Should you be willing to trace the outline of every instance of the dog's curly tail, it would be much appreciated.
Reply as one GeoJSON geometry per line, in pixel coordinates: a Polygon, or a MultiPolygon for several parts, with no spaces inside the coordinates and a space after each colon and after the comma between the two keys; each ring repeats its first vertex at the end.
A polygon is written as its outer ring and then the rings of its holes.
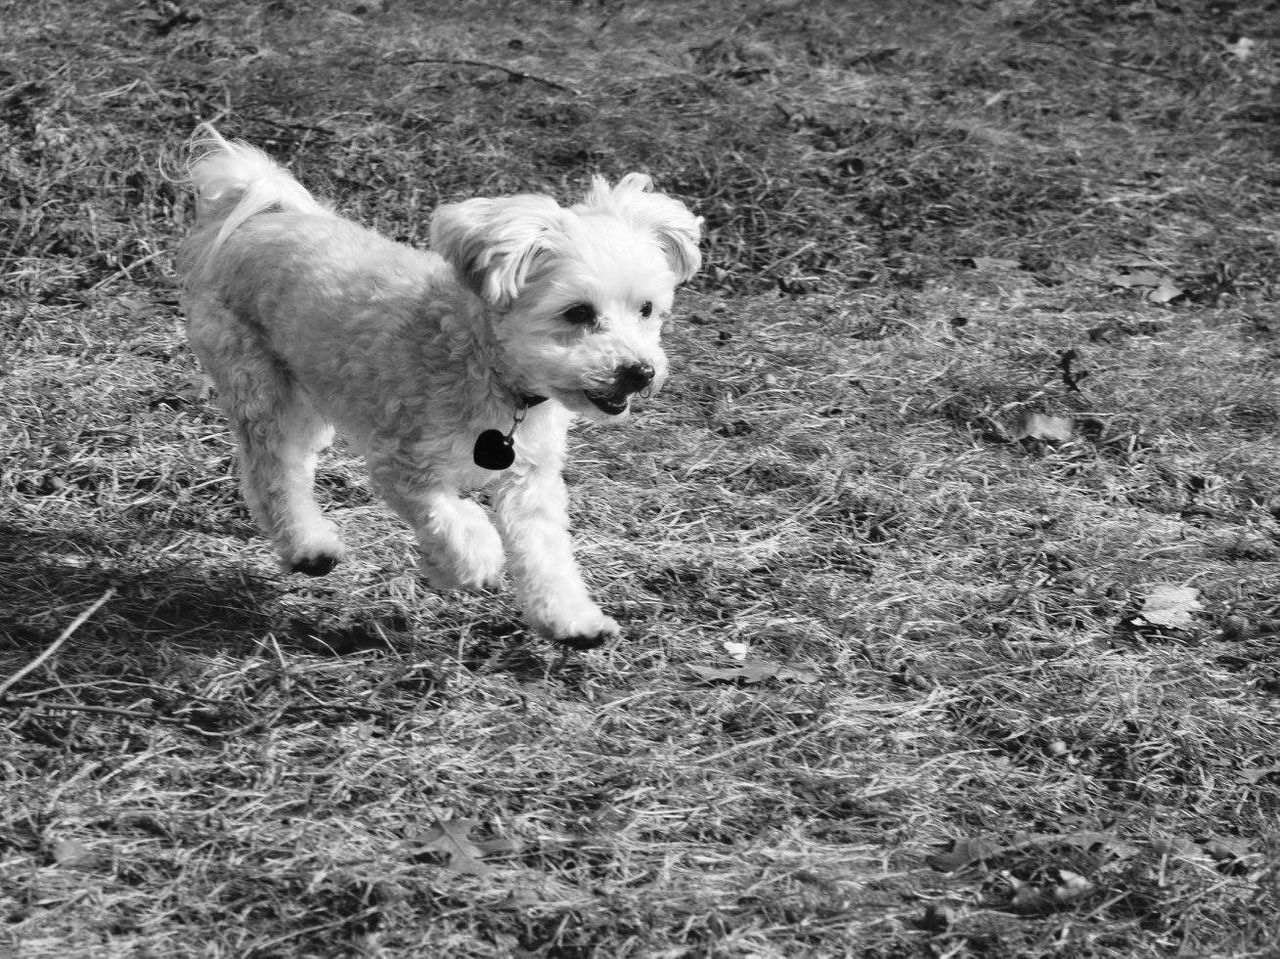
{"type": "Polygon", "coordinates": [[[196,226],[201,227],[222,221],[217,234],[202,252],[201,261],[208,262],[233,232],[252,216],[273,209],[284,209],[330,216],[330,211],[318,201],[285,169],[260,150],[242,141],[228,141],[209,123],[201,123],[195,130],[188,145],[187,182],[194,192],[196,200],[196,226]]]}

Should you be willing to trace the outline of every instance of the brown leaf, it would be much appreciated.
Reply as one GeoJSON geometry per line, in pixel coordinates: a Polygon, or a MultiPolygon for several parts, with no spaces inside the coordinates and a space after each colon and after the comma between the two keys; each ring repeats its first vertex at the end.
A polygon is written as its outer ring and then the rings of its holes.
{"type": "Polygon", "coordinates": [[[445,868],[455,872],[483,877],[495,872],[492,866],[482,861],[482,857],[498,852],[510,853],[518,850],[519,846],[514,840],[502,838],[483,840],[473,840],[467,834],[480,823],[476,820],[467,818],[443,820],[437,818],[432,825],[415,837],[417,843],[429,851],[442,854],[447,858],[445,868]]]}

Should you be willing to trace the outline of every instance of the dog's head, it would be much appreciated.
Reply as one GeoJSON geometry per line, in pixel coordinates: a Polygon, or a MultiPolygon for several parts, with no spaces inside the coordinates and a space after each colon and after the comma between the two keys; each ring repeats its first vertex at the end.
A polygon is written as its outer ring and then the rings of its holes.
{"type": "Polygon", "coordinates": [[[431,246],[450,263],[463,283],[492,308],[493,334],[503,354],[501,361],[512,387],[524,393],[550,396],[592,419],[605,420],[628,412],[631,395],[660,387],[669,366],[659,343],[663,319],[671,307],[675,287],[694,275],[702,263],[698,247],[702,221],[677,200],[651,191],[650,177],[633,172],[612,187],[597,176],[582,203],[566,209],[544,196],[524,195],[493,199],[475,199],[439,207],[431,223],[431,246]]]}

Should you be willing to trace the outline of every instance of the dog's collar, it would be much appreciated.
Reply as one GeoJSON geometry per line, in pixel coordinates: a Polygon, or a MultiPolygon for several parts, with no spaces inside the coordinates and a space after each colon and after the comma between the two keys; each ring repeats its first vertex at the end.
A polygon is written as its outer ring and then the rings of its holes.
{"type": "Polygon", "coordinates": [[[523,420],[528,409],[546,401],[548,397],[528,394],[519,394],[511,428],[506,434],[496,429],[489,429],[482,432],[477,439],[473,451],[473,461],[481,468],[496,471],[501,471],[511,466],[515,461],[514,444],[514,433],[523,420]]]}

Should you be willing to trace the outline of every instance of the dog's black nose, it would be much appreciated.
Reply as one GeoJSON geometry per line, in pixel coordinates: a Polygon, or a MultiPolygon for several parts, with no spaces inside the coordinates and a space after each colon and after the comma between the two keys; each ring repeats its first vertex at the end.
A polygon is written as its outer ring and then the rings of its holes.
{"type": "Polygon", "coordinates": [[[624,365],[617,370],[617,389],[629,394],[642,391],[653,382],[655,374],[654,368],[647,361],[624,365]]]}

